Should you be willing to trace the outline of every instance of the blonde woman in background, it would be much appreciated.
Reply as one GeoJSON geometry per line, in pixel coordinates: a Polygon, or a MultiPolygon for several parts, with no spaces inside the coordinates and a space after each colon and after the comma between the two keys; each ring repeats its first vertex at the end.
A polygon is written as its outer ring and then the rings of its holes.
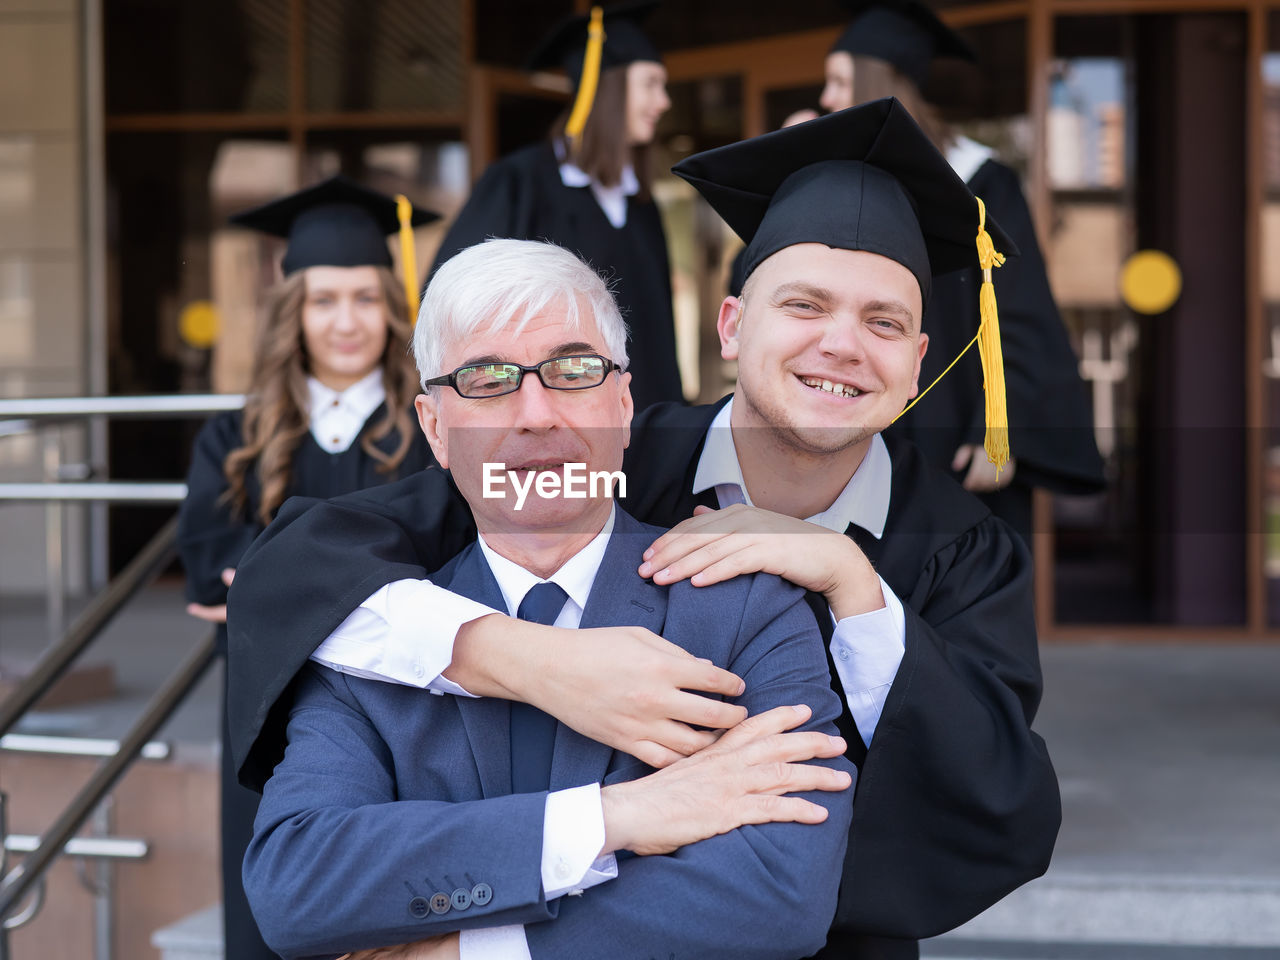
{"type": "MultiPolygon", "coordinates": [[[[282,265],[284,279],[266,294],[250,389],[244,410],[221,414],[208,421],[196,439],[188,474],[188,495],[180,511],[179,548],[187,579],[188,613],[218,624],[219,649],[226,654],[226,593],[241,556],[289,496],[328,497],[399,479],[434,462],[410,410],[419,386],[406,348],[412,332],[404,287],[394,274],[385,235],[397,229],[396,201],[337,176],[318,185],[233,218],[233,222],[289,239],[282,265]]],[[[223,750],[221,808],[225,955],[240,960],[275,957],[262,940],[242,892],[241,865],[260,797],[236,782],[228,748],[223,750]]],[[[413,224],[436,220],[433,213],[414,212],[413,224]]],[[[225,709],[222,737],[226,743],[225,709]]]]}

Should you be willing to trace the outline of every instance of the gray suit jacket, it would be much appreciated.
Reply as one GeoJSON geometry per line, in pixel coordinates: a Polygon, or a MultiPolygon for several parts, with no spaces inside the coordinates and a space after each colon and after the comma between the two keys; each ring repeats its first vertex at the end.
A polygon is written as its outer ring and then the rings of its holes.
{"type": "MultiPolygon", "coordinates": [[[[544,900],[540,864],[545,794],[511,795],[508,701],[437,696],[423,690],[348,677],[311,664],[297,682],[285,755],[267,784],[244,868],[245,888],[268,944],[286,957],[326,956],[474,927],[523,924],[534,957],[782,958],[806,956],[821,947],[833,915],[851,812],[852,792],[806,794],[830,811],[823,825],[774,824],[744,827],[661,856],[620,858],[618,878],[574,896],[544,900]]],[[[782,704],[808,703],[814,714],[809,726],[833,734],[838,709],[818,631],[800,590],[772,576],[754,575],[711,587],[657,586],[636,575],[641,553],[659,533],[620,511],[580,626],[631,625],[647,628],[743,676],[748,689],[739,700],[752,715],[782,704]]],[[[559,725],[556,736],[550,789],[637,778],[651,768],[559,725]]],[[[433,580],[501,610],[502,596],[478,546],[473,543],[433,580]]],[[[823,763],[855,773],[843,756],[823,763]]]]}

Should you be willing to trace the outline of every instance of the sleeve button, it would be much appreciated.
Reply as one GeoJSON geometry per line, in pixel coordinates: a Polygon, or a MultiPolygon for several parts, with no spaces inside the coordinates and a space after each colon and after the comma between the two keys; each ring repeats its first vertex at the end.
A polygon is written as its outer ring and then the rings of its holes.
{"type": "Polygon", "coordinates": [[[438,915],[446,914],[451,908],[451,901],[449,895],[442,892],[436,892],[430,899],[430,908],[432,912],[438,915]]]}
{"type": "Polygon", "coordinates": [[[464,888],[459,888],[454,890],[451,896],[451,901],[453,909],[461,911],[470,908],[472,901],[472,897],[470,891],[464,888]]]}
{"type": "Polygon", "coordinates": [[[485,883],[477,883],[472,889],[470,894],[472,904],[479,906],[486,906],[492,899],[493,893],[491,887],[485,883]]]}
{"type": "Polygon", "coordinates": [[[412,916],[417,919],[421,919],[427,916],[430,908],[427,900],[422,897],[413,897],[409,903],[409,910],[412,916]]]}

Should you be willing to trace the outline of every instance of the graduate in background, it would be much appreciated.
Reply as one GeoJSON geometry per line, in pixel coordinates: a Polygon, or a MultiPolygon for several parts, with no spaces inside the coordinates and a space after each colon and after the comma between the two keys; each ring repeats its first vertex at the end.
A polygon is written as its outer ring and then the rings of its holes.
{"type": "MultiPolygon", "coordinates": [[[[975,348],[947,374],[933,391],[890,429],[915,441],[929,461],[953,473],[1030,543],[1033,487],[1069,494],[1092,494],[1104,488],[1103,465],[1094,440],[1091,410],[1075,356],[1053,297],[1028,207],[1016,172],[995,159],[992,149],[951,131],[920,92],[934,58],[976,59],[970,47],[919,0],[855,0],[845,3],[854,15],[826,58],[821,106],[830,113],[885,96],[897,96],[1022,253],[996,272],[1012,458],[999,475],[983,453],[984,411],[981,369],[975,348]]],[[[921,389],[933,382],[977,333],[980,271],[975,268],[939,277],[923,326],[932,339],[921,369],[921,389]]]]}
{"type": "Polygon", "coordinates": [[[667,248],[658,209],[650,195],[649,149],[659,119],[669,108],[665,71],[657,50],[638,25],[658,4],[647,2],[593,9],[593,15],[569,17],[546,37],[528,63],[529,70],[566,69],[576,91],[573,105],[554,125],[549,138],[504,157],[486,169],[444,240],[436,260],[436,268],[463,249],[491,237],[549,240],[579,255],[609,279],[630,332],[634,400],[637,411],[659,400],[683,400],[676,356],[672,296],[667,248]],[[603,42],[591,43],[593,17],[603,35],[603,42]]]}
{"type": "MultiPolygon", "coordinates": [[[[404,285],[395,277],[385,235],[400,229],[396,201],[340,177],[335,178],[233,218],[232,222],[289,240],[282,267],[285,279],[267,292],[250,389],[244,410],[219,414],[207,422],[197,437],[187,478],[188,494],[179,513],[179,549],[187,577],[188,613],[219,624],[219,650],[226,652],[226,593],[242,554],[290,495],[329,497],[405,477],[434,461],[410,411],[419,386],[406,347],[412,332],[404,285]]],[[[244,960],[275,957],[265,945],[251,916],[241,883],[241,866],[260,798],[237,784],[228,749],[222,750],[222,851],[226,956],[244,960]]],[[[437,215],[414,210],[409,225],[430,223],[437,215]]]]}

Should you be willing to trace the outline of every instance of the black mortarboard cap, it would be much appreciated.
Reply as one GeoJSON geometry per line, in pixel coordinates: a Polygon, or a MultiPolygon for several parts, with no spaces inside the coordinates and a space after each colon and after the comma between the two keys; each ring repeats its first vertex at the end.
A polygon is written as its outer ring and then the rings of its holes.
{"type": "MultiPolygon", "coordinates": [[[[230,222],[289,240],[281,268],[285,276],[312,266],[355,267],[369,265],[390,267],[393,261],[385,238],[400,228],[396,200],[338,175],[303,190],[231,217],[230,222]]],[[[414,208],[410,222],[416,227],[440,219],[437,213],[414,208]]]]}
{"type": "MultiPolygon", "coordinates": [[[[977,265],[978,205],[973,194],[896,98],[883,98],[747,140],[692,155],[675,166],[672,171],[693,185],[746,244],[743,280],[764,260],[789,245],[808,242],[881,254],[907,267],[919,282],[924,300],[928,299],[931,275],[977,265]]],[[[1017,250],[1008,236],[988,217],[986,228],[999,251],[1012,256],[1017,250]]]]}
{"type": "Polygon", "coordinates": [[[844,0],[844,4],[850,11],[852,18],[833,47],[832,52],[843,51],[853,55],[863,55],[887,61],[920,86],[924,85],[933,58],[946,57],[977,61],[972,48],[920,0],[844,0]]]}
{"type": "MultiPolygon", "coordinates": [[[[657,0],[642,0],[638,2],[615,4],[602,8],[605,37],[601,59],[601,69],[627,65],[636,61],[662,61],[655,44],[641,31],[641,25],[658,5],[657,0]]],[[[546,36],[526,63],[526,69],[533,71],[564,68],[576,89],[581,78],[588,38],[589,15],[568,16],[546,36]]]]}

